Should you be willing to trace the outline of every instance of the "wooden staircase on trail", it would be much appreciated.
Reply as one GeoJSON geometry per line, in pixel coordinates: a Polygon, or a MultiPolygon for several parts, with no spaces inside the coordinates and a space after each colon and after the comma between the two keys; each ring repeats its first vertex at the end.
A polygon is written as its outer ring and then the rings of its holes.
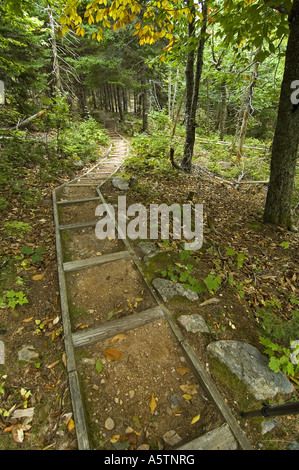
{"type": "Polygon", "coordinates": [[[140,267],[140,259],[127,240],[97,240],[95,233],[96,222],[95,211],[97,205],[107,203],[100,189],[120,168],[129,152],[129,142],[117,132],[113,119],[105,122],[112,144],[106,155],[88,172],[60,186],[53,191],[53,201],[59,281],[67,369],[78,445],[78,450],[109,449],[151,449],[147,443],[154,441],[167,450],[228,449],[251,449],[249,441],[190,345],[185,339],[171,314],[152,287],[145,280],[140,267]],[[216,423],[210,422],[208,432],[200,432],[200,422],[207,409],[211,410],[211,416],[220,416],[216,423]],[[184,365],[190,368],[189,379],[176,373],[184,365]],[[188,390],[193,387],[193,395],[188,399],[181,399],[183,387],[188,390]],[[130,294],[136,306],[126,302],[130,294]],[[193,425],[186,419],[198,416],[193,425]],[[128,422],[128,415],[133,419],[128,422]],[[176,400],[181,402],[176,406],[176,400]]]}

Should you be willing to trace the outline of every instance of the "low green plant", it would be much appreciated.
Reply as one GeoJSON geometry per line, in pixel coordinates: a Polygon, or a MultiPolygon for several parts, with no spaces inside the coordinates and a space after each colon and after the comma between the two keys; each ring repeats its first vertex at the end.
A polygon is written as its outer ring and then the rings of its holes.
{"type": "Polygon", "coordinates": [[[45,252],[46,251],[44,247],[39,247],[35,248],[31,246],[27,246],[27,245],[20,249],[21,253],[30,257],[31,258],[31,262],[34,263],[41,262],[43,259],[43,255],[45,252]]]}
{"type": "MultiPolygon", "coordinates": [[[[281,371],[285,374],[289,375],[293,377],[299,372],[299,362],[295,365],[292,361],[292,352],[290,348],[283,347],[276,343],[273,343],[269,338],[259,337],[260,341],[263,346],[265,346],[265,353],[270,357],[269,364],[269,368],[275,372],[281,371]]],[[[299,349],[299,345],[298,345],[296,349],[299,349]]],[[[293,341],[289,344],[292,345],[293,341]]]]}
{"type": "Polygon", "coordinates": [[[14,236],[22,238],[28,233],[31,232],[32,228],[29,224],[24,222],[18,221],[14,221],[10,222],[6,222],[3,224],[5,231],[5,233],[9,236],[14,236]]]}
{"type": "Polygon", "coordinates": [[[18,305],[22,305],[28,303],[28,300],[25,295],[22,291],[17,292],[13,290],[9,290],[9,291],[4,292],[4,295],[0,296],[0,308],[4,308],[6,307],[13,308],[13,309],[18,305]]]}

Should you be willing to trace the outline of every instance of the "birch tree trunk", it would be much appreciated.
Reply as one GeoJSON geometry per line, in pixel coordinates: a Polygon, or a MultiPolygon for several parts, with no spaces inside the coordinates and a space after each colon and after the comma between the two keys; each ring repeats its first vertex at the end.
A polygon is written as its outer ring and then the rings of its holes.
{"type": "Polygon", "coordinates": [[[58,58],[57,46],[56,42],[55,31],[53,15],[52,9],[48,4],[47,12],[48,10],[49,24],[50,28],[51,44],[53,55],[53,72],[55,79],[55,85],[58,90],[62,91],[62,86],[60,74],[60,70],[58,58]]]}

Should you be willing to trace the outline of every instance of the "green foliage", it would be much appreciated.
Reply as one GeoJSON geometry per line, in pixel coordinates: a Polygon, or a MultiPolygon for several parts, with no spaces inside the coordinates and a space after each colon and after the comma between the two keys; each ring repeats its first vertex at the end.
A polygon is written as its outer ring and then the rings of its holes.
{"type": "Polygon", "coordinates": [[[32,228],[29,224],[24,222],[18,221],[14,221],[10,222],[5,222],[3,225],[5,229],[6,234],[13,237],[19,237],[23,238],[27,233],[31,232],[32,228]]]}
{"type": "MultiPolygon", "coordinates": [[[[299,372],[299,364],[294,364],[292,361],[292,352],[290,348],[283,347],[273,342],[267,338],[259,337],[260,341],[262,345],[266,348],[264,352],[270,357],[269,368],[275,372],[281,371],[285,374],[292,376],[292,377],[299,372]]],[[[296,349],[299,347],[298,345],[296,349]]]]}
{"type": "Polygon", "coordinates": [[[15,290],[10,290],[5,292],[4,291],[4,295],[0,297],[0,308],[4,308],[7,307],[15,309],[14,308],[18,305],[22,305],[26,303],[28,303],[28,299],[27,299],[22,291],[18,292],[13,291],[15,290]]]}
{"type": "Polygon", "coordinates": [[[20,249],[20,250],[23,255],[25,255],[30,256],[32,264],[33,263],[41,262],[43,259],[42,255],[44,254],[46,250],[45,249],[44,247],[39,247],[35,248],[31,246],[25,246],[20,249]]]}

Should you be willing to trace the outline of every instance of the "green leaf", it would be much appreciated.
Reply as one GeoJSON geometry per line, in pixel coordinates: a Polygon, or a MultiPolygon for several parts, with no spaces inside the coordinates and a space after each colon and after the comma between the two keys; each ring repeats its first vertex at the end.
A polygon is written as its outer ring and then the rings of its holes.
{"type": "Polygon", "coordinates": [[[22,254],[26,255],[30,255],[32,254],[34,250],[33,247],[27,246],[25,246],[20,249],[20,250],[22,254]]]}
{"type": "Polygon", "coordinates": [[[99,374],[101,373],[103,369],[103,365],[100,359],[99,358],[96,362],[96,369],[99,374]]]}

